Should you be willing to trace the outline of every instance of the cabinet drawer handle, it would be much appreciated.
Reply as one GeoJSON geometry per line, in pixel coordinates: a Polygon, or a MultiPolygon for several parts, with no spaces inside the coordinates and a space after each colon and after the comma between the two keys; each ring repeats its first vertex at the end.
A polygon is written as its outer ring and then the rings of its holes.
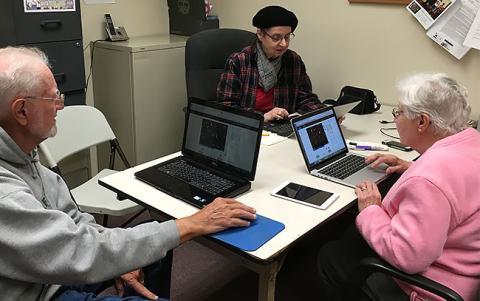
{"type": "Polygon", "coordinates": [[[62,21],[57,19],[58,20],[45,20],[41,22],[40,21],[40,26],[45,29],[50,28],[57,28],[62,26],[62,21]]]}
{"type": "Polygon", "coordinates": [[[66,74],[63,72],[59,73],[54,73],[54,78],[57,82],[61,82],[64,81],[65,77],[66,79],[66,74]]]}

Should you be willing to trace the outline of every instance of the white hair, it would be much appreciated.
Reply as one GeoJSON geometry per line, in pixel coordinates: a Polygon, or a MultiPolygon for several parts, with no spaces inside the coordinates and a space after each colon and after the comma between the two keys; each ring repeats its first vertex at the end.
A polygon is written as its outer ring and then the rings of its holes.
{"type": "Polygon", "coordinates": [[[49,67],[48,59],[44,52],[36,48],[18,47],[10,47],[0,48],[0,120],[2,120],[7,110],[9,103],[14,97],[31,95],[38,91],[42,85],[42,77],[39,73],[37,68],[32,67],[32,63],[37,62],[44,64],[49,67]]]}
{"type": "Polygon", "coordinates": [[[467,92],[466,88],[459,84],[453,79],[442,73],[434,74],[417,74],[407,77],[399,82],[397,86],[399,94],[399,102],[405,111],[405,116],[410,119],[413,119],[422,113],[424,113],[430,116],[432,125],[437,133],[450,134],[458,133],[467,127],[467,125],[471,110],[467,100],[467,92]]]}

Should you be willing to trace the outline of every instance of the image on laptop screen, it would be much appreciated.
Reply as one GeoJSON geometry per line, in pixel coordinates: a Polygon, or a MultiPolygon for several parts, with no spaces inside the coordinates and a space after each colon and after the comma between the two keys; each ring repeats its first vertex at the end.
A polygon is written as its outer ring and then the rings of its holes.
{"type": "Polygon", "coordinates": [[[309,166],[312,166],[320,162],[328,159],[340,153],[348,151],[347,150],[344,139],[332,108],[331,108],[322,113],[316,114],[294,123],[296,128],[298,137],[297,138],[301,144],[306,156],[309,166]]]}
{"type": "Polygon", "coordinates": [[[256,147],[258,136],[258,132],[261,125],[258,119],[250,118],[229,112],[218,108],[200,105],[192,103],[189,111],[187,127],[185,134],[184,149],[188,153],[200,156],[204,159],[210,159],[219,164],[224,164],[235,168],[244,176],[250,175],[255,170],[256,164],[256,147]]]}

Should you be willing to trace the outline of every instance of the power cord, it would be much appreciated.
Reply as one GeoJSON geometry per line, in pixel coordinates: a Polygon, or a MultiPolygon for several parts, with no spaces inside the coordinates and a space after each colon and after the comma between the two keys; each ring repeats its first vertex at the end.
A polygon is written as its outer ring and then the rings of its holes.
{"type": "MultiPolygon", "coordinates": [[[[89,73],[86,82],[85,93],[87,93],[90,79],[92,74],[93,63],[94,57],[95,44],[100,41],[107,41],[104,39],[99,39],[94,41],[93,41],[91,45],[90,58],[90,64],[89,73]]],[[[84,49],[84,53],[89,46],[89,45],[87,45],[84,49]]]]}
{"type": "Polygon", "coordinates": [[[399,137],[386,133],[386,131],[393,130],[397,130],[397,128],[395,127],[390,127],[386,128],[380,128],[380,132],[384,135],[388,137],[396,139],[400,139],[399,137]]]}

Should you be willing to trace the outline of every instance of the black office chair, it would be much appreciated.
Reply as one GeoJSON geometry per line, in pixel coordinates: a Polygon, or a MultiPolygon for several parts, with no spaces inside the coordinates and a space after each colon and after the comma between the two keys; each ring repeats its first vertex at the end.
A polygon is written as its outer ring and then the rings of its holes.
{"type": "Polygon", "coordinates": [[[383,273],[397,279],[423,289],[436,295],[448,301],[463,301],[463,298],[451,289],[437,282],[427,278],[419,274],[408,274],[397,269],[386,262],[378,258],[370,257],[371,258],[366,258],[361,261],[352,280],[352,287],[350,291],[351,296],[355,296],[366,280],[372,273],[383,273]]]}
{"type": "Polygon", "coordinates": [[[216,89],[220,76],[224,69],[227,58],[233,53],[238,51],[249,45],[253,44],[256,36],[253,32],[237,29],[213,29],[200,32],[193,35],[188,39],[186,44],[185,59],[186,77],[187,95],[189,99],[193,97],[207,101],[216,100],[216,89]]]}

